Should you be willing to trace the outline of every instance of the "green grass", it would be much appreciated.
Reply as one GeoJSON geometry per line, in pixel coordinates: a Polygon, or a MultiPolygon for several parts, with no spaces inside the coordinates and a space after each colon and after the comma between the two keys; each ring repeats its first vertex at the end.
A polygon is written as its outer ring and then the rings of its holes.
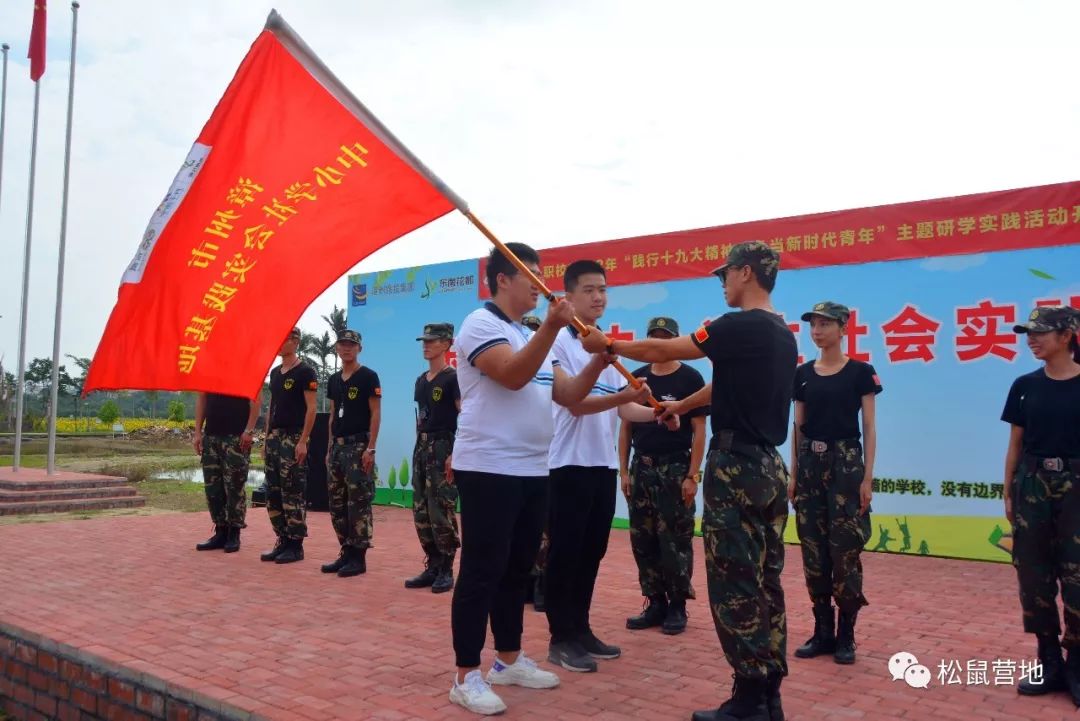
{"type": "Polygon", "coordinates": [[[188,512],[206,512],[207,508],[203,484],[182,481],[153,479],[141,482],[136,486],[139,493],[147,497],[147,507],[162,510],[188,512]]]}

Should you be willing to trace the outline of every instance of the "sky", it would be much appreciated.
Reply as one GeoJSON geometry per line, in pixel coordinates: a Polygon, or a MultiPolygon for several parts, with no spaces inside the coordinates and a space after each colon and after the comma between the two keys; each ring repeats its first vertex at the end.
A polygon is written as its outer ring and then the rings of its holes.
{"type": "MultiPolygon", "coordinates": [[[[522,241],[540,248],[807,213],[1076,180],[1080,172],[1080,96],[1075,90],[1080,2],[990,0],[759,2],[596,0],[397,0],[393,3],[346,0],[186,0],[182,4],[139,0],[82,0],[79,15],[72,164],[61,353],[92,356],[116,298],[117,286],[151,216],[272,7],[276,8],[346,85],[505,241],[522,241]]],[[[14,369],[17,357],[33,91],[26,56],[34,0],[0,0],[0,42],[10,43],[0,211],[0,353],[5,369],[14,369]]],[[[50,355],[52,343],[71,26],[69,3],[49,0],[48,65],[42,82],[37,184],[34,203],[27,358],[50,355]]],[[[490,246],[465,219],[455,212],[375,253],[350,272],[371,271],[481,256],[490,246]]],[[[312,304],[300,322],[306,330],[324,330],[320,315],[347,302],[344,276],[312,304]]]]}

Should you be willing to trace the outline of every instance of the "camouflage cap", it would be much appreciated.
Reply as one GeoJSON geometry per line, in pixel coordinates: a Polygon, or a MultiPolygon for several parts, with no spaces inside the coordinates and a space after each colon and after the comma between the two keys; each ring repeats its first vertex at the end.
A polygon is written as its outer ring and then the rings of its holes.
{"type": "Polygon", "coordinates": [[[1027,323],[1015,325],[1013,329],[1015,333],[1027,333],[1031,332],[1038,333],[1060,330],[1078,330],[1080,326],[1080,310],[1066,306],[1040,306],[1031,311],[1027,323]]]}
{"type": "Polygon", "coordinates": [[[535,331],[539,330],[542,323],[541,319],[539,317],[532,315],[527,315],[522,318],[521,324],[535,331]]]}
{"type": "Polygon", "coordinates": [[[443,323],[432,323],[424,325],[423,334],[416,339],[419,341],[442,340],[452,341],[454,336],[454,324],[442,322],[443,323]]]}
{"type": "Polygon", "coordinates": [[[653,317],[648,321],[646,334],[650,334],[655,330],[665,331],[673,336],[679,336],[679,327],[677,321],[670,317],[653,317]]]}
{"type": "Polygon", "coordinates": [[[301,331],[299,327],[293,327],[289,333],[286,339],[293,339],[300,340],[302,336],[301,331]]]}
{"type": "Polygon", "coordinates": [[[361,342],[361,334],[356,331],[347,329],[340,331],[337,335],[336,343],[345,342],[350,342],[360,344],[361,342]]]}
{"type": "Polygon", "coordinates": [[[711,272],[722,279],[728,268],[733,267],[751,266],[757,269],[765,276],[773,278],[777,276],[780,266],[780,255],[765,242],[756,240],[740,243],[732,247],[727,256],[724,264],[711,272]]]}
{"type": "Polygon", "coordinates": [[[809,322],[813,316],[818,316],[837,321],[841,325],[846,324],[850,316],[850,309],[845,305],[829,301],[824,301],[815,304],[812,310],[802,314],[801,319],[805,322],[809,322]]]}

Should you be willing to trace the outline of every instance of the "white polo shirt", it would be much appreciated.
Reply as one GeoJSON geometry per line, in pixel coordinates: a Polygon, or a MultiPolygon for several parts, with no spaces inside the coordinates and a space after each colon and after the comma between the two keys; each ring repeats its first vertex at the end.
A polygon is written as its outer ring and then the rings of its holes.
{"type": "Polygon", "coordinates": [[[482,352],[506,343],[515,352],[520,351],[534,334],[531,330],[511,320],[491,302],[467,315],[453,344],[459,360],[457,372],[462,404],[454,446],[452,466],[456,470],[529,477],[548,476],[548,453],[553,431],[553,421],[551,413],[555,358],[550,352],[533,379],[520,390],[514,391],[506,388],[485,375],[473,363],[482,352]]]}
{"type": "MultiPolygon", "coordinates": [[[[614,408],[598,413],[575,417],[564,406],[553,405],[554,434],[549,453],[549,466],[553,469],[571,465],[619,469],[615,434],[619,412],[614,408]]],[[[575,376],[582,372],[592,358],[579,341],[576,329],[568,327],[560,330],[552,349],[557,362],[568,375],[575,376]]],[[[602,371],[589,395],[603,396],[615,394],[627,384],[613,367],[609,366],[602,371]]]]}

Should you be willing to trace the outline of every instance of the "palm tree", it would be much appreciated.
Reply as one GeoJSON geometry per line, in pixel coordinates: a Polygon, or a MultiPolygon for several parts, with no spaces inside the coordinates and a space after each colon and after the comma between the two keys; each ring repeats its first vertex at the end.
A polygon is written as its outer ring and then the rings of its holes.
{"type": "Polygon", "coordinates": [[[317,336],[301,331],[301,335],[297,350],[297,354],[300,359],[315,368],[319,368],[322,364],[316,351],[315,346],[319,339],[317,336]]]}
{"type": "Polygon", "coordinates": [[[347,323],[346,310],[338,307],[335,304],[330,314],[321,316],[324,321],[328,324],[335,336],[347,328],[347,323]]]}

